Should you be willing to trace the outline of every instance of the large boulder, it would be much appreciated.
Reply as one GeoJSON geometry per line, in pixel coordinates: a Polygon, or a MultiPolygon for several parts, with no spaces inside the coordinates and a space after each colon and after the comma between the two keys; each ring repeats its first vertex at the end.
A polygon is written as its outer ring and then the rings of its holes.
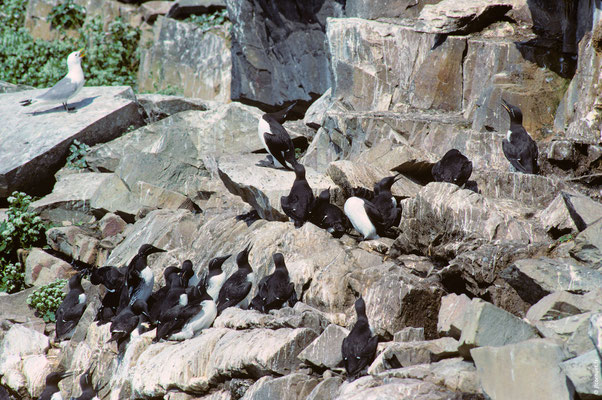
{"type": "Polygon", "coordinates": [[[560,369],[559,364],[566,358],[561,347],[549,339],[534,339],[501,347],[482,347],[471,350],[471,355],[475,363],[484,392],[493,400],[526,398],[533,399],[566,400],[573,399],[575,389],[570,385],[564,372],[560,369]]]}
{"type": "Polygon", "coordinates": [[[149,46],[141,45],[141,59],[138,75],[138,91],[154,91],[164,89],[175,89],[185,96],[189,97],[226,102],[230,100],[231,62],[230,49],[230,27],[229,23],[207,30],[201,29],[193,23],[180,22],[170,18],[159,17],[153,27],[154,39],[149,46]]]}
{"type": "Polygon", "coordinates": [[[347,329],[331,324],[326,328],[322,334],[302,351],[298,356],[299,359],[310,365],[313,365],[319,368],[334,368],[343,362],[341,348],[343,341],[350,333],[347,329]]]}
{"type": "Polygon", "coordinates": [[[422,10],[418,17],[416,25],[418,29],[426,32],[443,33],[454,33],[476,31],[480,30],[490,23],[500,20],[512,7],[511,2],[492,2],[484,0],[472,0],[458,3],[453,0],[444,0],[433,5],[426,5],[422,10]]]}
{"type": "Polygon", "coordinates": [[[25,108],[19,107],[19,101],[37,96],[43,93],[45,89],[41,89],[0,95],[0,106],[3,123],[0,129],[0,166],[0,197],[6,197],[15,190],[23,190],[35,194],[40,194],[49,190],[54,183],[53,175],[64,163],[70,144],[75,140],[91,145],[108,141],[120,136],[130,126],[140,126],[144,123],[133,92],[130,87],[118,86],[114,87],[84,87],[79,94],[70,101],[70,106],[76,107],[77,113],[66,113],[62,106],[36,105],[25,108]]]}
{"type": "Polygon", "coordinates": [[[439,386],[432,383],[410,378],[406,379],[393,378],[387,379],[369,377],[361,381],[357,380],[352,383],[342,385],[339,391],[339,396],[334,400],[368,400],[391,399],[433,400],[441,400],[453,398],[454,394],[450,391],[444,389],[439,386]]]}
{"type": "Polygon", "coordinates": [[[326,21],[328,17],[342,17],[344,4],[336,0],[321,0],[266,3],[256,0],[245,2],[234,0],[226,0],[229,17],[233,24],[232,37],[232,99],[267,106],[279,106],[286,102],[297,100],[309,103],[324,93],[331,85],[329,50],[325,39],[326,21]]]}
{"type": "Polygon", "coordinates": [[[585,400],[599,398],[600,392],[600,372],[602,367],[600,357],[595,349],[578,357],[560,363],[560,367],[571,381],[575,387],[575,391],[579,394],[579,398],[585,400]]]}
{"type": "Polygon", "coordinates": [[[316,379],[301,373],[293,373],[280,378],[264,377],[253,384],[245,393],[241,400],[261,400],[270,399],[293,400],[305,400],[309,394],[318,383],[316,379]]]}

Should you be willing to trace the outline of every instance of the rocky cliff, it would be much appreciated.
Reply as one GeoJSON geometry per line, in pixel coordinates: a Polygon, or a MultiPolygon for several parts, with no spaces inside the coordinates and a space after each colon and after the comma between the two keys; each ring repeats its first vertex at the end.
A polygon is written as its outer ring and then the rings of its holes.
{"type": "MultiPolygon", "coordinates": [[[[29,207],[50,224],[43,246],[24,252],[26,291],[0,297],[0,398],[27,399],[39,397],[49,372],[64,369],[75,373],[59,384],[64,398],[80,395],[79,376],[89,369],[101,399],[255,400],[322,399],[602,399],[602,143],[599,102],[601,7],[598,1],[481,1],[422,0],[243,2],[225,1],[233,29],[204,32],[163,16],[154,21],[155,42],[146,49],[139,76],[153,79],[149,71],[189,88],[191,97],[138,94],[126,87],[85,87],[74,101],[78,112],[68,114],[51,108],[34,114],[16,103],[36,93],[11,85],[1,97],[0,196],[4,198],[17,189],[42,196],[29,207]],[[97,266],[126,266],[145,242],[167,251],[148,258],[157,289],[164,285],[163,270],[191,259],[196,273],[205,273],[213,256],[235,254],[251,243],[249,258],[256,282],[273,271],[272,254],[283,253],[299,302],[267,314],[230,307],[196,338],[154,343],[155,330],[133,337],[120,357],[108,326],[93,321],[105,290],[83,279],[88,304],[71,340],[55,342],[55,324],[45,322],[26,305],[27,296],[40,285],[73,275],[78,262],[97,266]],[[402,176],[390,189],[403,210],[394,237],[364,241],[352,228],[339,239],[309,222],[297,229],[283,211],[279,197],[287,195],[295,178],[294,172],[261,166],[266,156],[256,130],[263,113],[298,100],[292,120],[284,123],[306,168],[308,182],[315,194],[329,189],[332,203],[342,207],[347,198],[395,172],[402,176]],[[361,295],[366,302],[368,322],[379,341],[376,356],[363,377],[349,383],[343,364],[340,345],[355,323],[354,301],[361,295]],[[511,123],[500,99],[521,106],[524,127],[538,143],[540,172],[536,175],[513,172],[501,146],[511,123]],[[473,173],[465,186],[433,181],[431,167],[451,148],[459,149],[472,162],[473,173]],[[91,145],[79,170],[64,165],[74,139],[91,145]]],[[[222,267],[228,275],[237,268],[232,256],[222,267]]]]}

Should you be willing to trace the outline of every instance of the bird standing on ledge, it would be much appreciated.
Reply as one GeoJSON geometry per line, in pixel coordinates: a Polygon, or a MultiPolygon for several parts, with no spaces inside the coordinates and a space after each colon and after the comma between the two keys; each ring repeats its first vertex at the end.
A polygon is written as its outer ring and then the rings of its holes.
{"type": "Polygon", "coordinates": [[[502,142],[502,148],[505,156],[514,168],[519,172],[531,174],[536,174],[538,169],[537,163],[538,153],[537,144],[526,131],[522,124],[523,116],[519,107],[510,104],[502,99],[502,105],[509,115],[511,120],[510,127],[507,133],[507,137],[502,142]]]}
{"type": "Polygon", "coordinates": [[[67,104],[68,99],[74,96],[80,91],[83,86],[85,81],[83,71],[81,65],[81,60],[84,56],[83,49],[71,53],[67,59],[68,72],[67,75],[46,92],[35,98],[31,99],[27,99],[20,102],[21,106],[28,106],[32,104],[40,102],[57,103],[61,103],[67,112],[74,110],[76,108],[69,108],[67,104]]]}

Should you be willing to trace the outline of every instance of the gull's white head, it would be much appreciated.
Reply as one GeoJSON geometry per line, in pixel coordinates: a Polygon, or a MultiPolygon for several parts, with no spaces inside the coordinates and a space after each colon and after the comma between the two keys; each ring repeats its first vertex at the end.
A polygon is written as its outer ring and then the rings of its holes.
{"type": "Polygon", "coordinates": [[[77,66],[81,64],[81,59],[85,56],[84,51],[85,50],[81,49],[80,50],[70,53],[67,60],[68,68],[70,69],[75,66],[77,66]]]}

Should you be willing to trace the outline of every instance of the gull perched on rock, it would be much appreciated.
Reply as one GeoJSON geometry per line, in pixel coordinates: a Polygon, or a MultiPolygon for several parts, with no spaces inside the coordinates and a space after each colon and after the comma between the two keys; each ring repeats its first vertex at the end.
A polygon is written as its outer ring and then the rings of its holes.
{"type": "Polygon", "coordinates": [[[68,72],[67,75],[46,92],[35,98],[31,99],[27,99],[19,102],[23,106],[28,106],[37,102],[60,103],[62,104],[66,111],[71,111],[75,108],[69,108],[67,104],[68,99],[72,97],[80,91],[83,86],[85,81],[83,71],[81,67],[81,60],[84,56],[83,49],[71,53],[67,59],[68,72]]]}

